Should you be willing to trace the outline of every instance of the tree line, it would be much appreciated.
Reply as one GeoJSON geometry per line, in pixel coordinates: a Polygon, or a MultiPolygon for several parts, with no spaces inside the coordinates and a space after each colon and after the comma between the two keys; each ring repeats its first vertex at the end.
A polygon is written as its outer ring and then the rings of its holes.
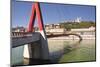
{"type": "Polygon", "coordinates": [[[61,28],[65,28],[65,29],[69,30],[73,28],[73,29],[78,28],[88,28],[92,26],[95,27],[96,26],[95,22],[89,21],[91,22],[86,22],[82,21],[82,22],[77,23],[79,22],[68,22],[60,23],[61,27],[61,28]]]}

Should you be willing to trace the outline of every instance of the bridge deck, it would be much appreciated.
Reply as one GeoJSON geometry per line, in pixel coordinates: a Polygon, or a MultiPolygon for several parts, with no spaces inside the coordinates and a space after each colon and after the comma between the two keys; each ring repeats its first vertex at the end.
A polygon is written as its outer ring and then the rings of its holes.
{"type": "Polygon", "coordinates": [[[32,36],[28,36],[20,37],[12,37],[12,47],[16,47],[20,46],[33,42],[39,41],[40,39],[40,33],[32,33],[32,36]]]}
{"type": "MultiPolygon", "coordinates": [[[[31,33],[25,32],[13,32],[12,35],[13,33],[12,38],[12,47],[16,47],[20,46],[33,42],[39,41],[40,39],[41,34],[38,32],[31,33]],[[15,37],[15,35],[16,35],[16,36],[15,37]]],[[[62,36],[66,36],[73,35],[79,37],[79,38],[81,42],[82,38],[80,35],[72,33],[67,33],[69,34],[55,34],[47,35],[47,38],[57,37],[62,36]]]]}

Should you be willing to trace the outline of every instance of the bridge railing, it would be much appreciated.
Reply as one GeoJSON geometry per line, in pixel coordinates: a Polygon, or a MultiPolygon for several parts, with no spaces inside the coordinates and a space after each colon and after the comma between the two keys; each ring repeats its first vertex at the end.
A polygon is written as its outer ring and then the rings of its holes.
{"type": "Polygon", "coordinates": [[[30,32],[12,32],[11,35],[11,37],[25,37],[32,36],[32,33],[30,32]]]}

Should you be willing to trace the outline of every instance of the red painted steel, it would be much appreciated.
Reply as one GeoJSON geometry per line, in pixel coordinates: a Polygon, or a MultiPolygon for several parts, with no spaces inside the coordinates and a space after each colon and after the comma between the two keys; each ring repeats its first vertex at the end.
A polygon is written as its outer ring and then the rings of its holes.
{"type": "Polygon", "coordinates": [[[28,32],[32,32],[33,31],[33,27],[35,19],[35,14],[36,16],[35,11],[35,7],[36,6],[32,5],[32,11],[29,23],[27,30],[28,32]]]}
{"type": "Polygon", "coordinates": [[[30,19],[27,30],[27,32],[33,32],[33,27],[34,29],[33,25],[34,27],[35,17],[37,18],[38,26],[40,31],[43,30],[43,22],[41,12],[40,7],[38,2],[34,2],[36,3],[32,4],[32,11],[30,19]]]}

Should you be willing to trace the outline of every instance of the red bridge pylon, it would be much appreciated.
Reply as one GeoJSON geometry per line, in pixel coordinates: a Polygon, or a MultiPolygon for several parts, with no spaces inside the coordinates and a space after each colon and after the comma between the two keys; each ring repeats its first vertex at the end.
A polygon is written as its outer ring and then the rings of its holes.
{"type": "Polygon", "coordinates": [[[35,16],[37,18],[38,26],[40,31],[42,31],[44,28],[42,16],[39,3],[37,2],[36,2],[32,4],[32,11],[29,23],[27,30],[27,32],[33,32],[33,28],[35,21],[35,16]]]}
{"type": "MultiPolygon", "coordinates": [[[[33,28],[35,21],[35,16],[37,19],[39,29],[39,33],[40,32],[42,36],[39,38],[41,38],[40,41],[41,48],[39,48],[39,51],[41,51],[41,52],[35,52],[38,53],[42,53],[40,54],[41,56],[41,59],[47,59],[45,60],[49,59],[49,52],[47,39],[44,27],[42,16],[39,3],[37,2],[36,2],[32,4],[32,11],[30,19],[27,30],[27,32],[33,32],[34,31],[33,28]]],[[[37,50],[35,51],[37,51],[38,48],[34,48],[37,50]]],[[[36,55],[38,56],[39,54],[36,55]]],[[[31,53],[30,52],[30,54],[31,54],[31,53]]],[[[40,56],[39,56],[39,57],[40,57],[40,56]]]]}

